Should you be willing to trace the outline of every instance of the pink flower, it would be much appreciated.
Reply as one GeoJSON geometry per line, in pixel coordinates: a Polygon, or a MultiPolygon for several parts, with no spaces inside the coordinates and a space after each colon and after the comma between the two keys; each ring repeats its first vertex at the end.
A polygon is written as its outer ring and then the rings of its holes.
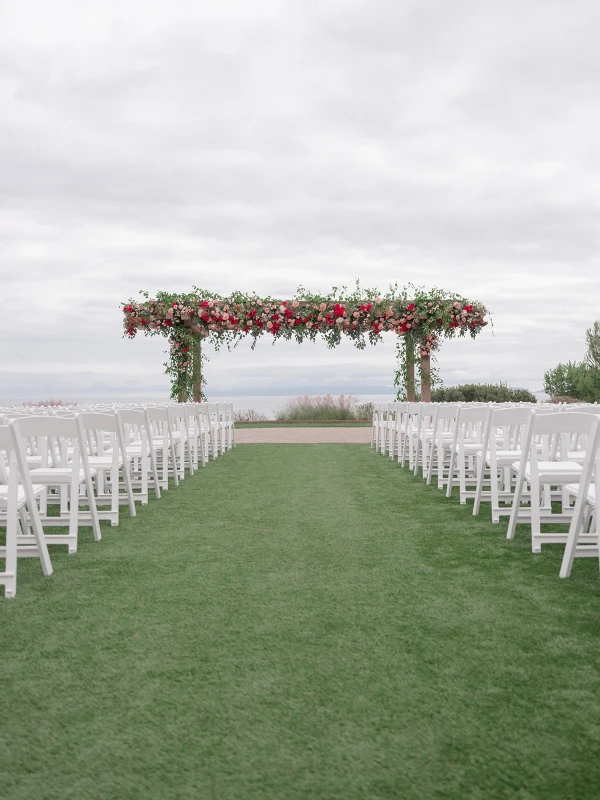
{"type": "Polygon", "coordinates": [[[453,304],[454,308],[459,308],[461,304],[457,301],[456,300],[453,304]]]}
{"type": "Polygon", "coordinates": [[[295,308],[297,308],[299,305],[299,301],[295,300],[292,302],[292,306],[295,308]]]}
{"type": "Polygon", "coordinates": [[[319,308],[321,311],[325,311],[327,307],[326,303],[321,303],[319,307],[319,308]]]}
{"type": "Polygon", "coordinates": [[[267,323],[267,327],[268,329],[272,329],[273,325],[274,324],[270,321],[268,322],[267,323]]]}

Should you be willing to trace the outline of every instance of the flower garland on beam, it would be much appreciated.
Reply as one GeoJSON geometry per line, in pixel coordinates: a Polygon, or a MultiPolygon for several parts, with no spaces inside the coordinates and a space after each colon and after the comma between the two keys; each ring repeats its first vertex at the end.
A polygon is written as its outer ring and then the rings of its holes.
{"type": "Polygon", "coordinates": [[[346,336],[360,349],[382,340],[382,333],[393,333],[400,337],[398,350],[400,365],[395,377],[399,397],[406,396],[411,400],[410,376],[416,350],[420,357],[422,386],[426,395],[437,376],[430,369],[430,359],[443,338],[470,335],[473,339],[486,325],[487,310],[481,303],[438,289],[427,290],[411,286],[401,291],[394,285],[386,295],[374,290],[362,290],[358,284],[353,293],[335,288],[326,296],[313,294],[300,287],[294,298],[284,300],[239,292],[225,297],[194,287],[192,293],[176,294],[160,292],[153,298],[143,291],[143,301],[130,300],[123,306],[125,335],[132,338],[140,331],[147,335],[162,334],[170,340],[169,361],[164,365],[172,381],[172,397],[182,400],[203,398],[202,341],[209,341],[218,349],[223,344],[230,346],[240,338],[250,336],[254,347],[259,337],[269,335],[275,339],[294,339],[299,342],[323,338],[329,347],[335,347],[346,336]]]}

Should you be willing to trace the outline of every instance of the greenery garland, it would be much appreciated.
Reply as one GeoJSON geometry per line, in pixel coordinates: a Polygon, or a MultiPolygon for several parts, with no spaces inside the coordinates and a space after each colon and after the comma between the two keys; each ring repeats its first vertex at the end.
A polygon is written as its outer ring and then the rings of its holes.
{"type": "MultiPolygon", "coordinates": [[[[419,353],[421,365],[438,351],[442,339],[469,335],[473,338],[488,324],[485,318],[487,311],[483,304],[437,288],[428,290],[410,285],[402,290],[395,284],[384,295],[374,289],[362,289],[357,281],[354,291],[335,287],[326,295],[312,293],[300,286],[293,298],[286,300],[236,292],[226,297],[196,287],[188,294],[160,292],[153,298],[142,291],[143,301],[130,300],[123,305],[125,335],[133,339],[139,330],[146,335],[165,335],[170,342],[166,372],[171,377],[173,398],[190,399],[194,394],[194,364],[205,386],[203,364],[207,360],[201,349],[201,343],[208,340],[217,350],[224,345],[230,347],[243,337],[251,336],[255,348],[258,338],[265,334],[299,342],[323,338],[329,348],[337,347],[343,336],[350,338],[358,349],[365,349],[367,340],[372,344],[382,341],[382,334],[390,332],[400,337],[397,350],[399,364],[394,380],[400,398],[404,395],[408,368],[407,353],[419,353]]],[[[437,380],[437,370],[432,370],[432,384],[437,380]]]]}

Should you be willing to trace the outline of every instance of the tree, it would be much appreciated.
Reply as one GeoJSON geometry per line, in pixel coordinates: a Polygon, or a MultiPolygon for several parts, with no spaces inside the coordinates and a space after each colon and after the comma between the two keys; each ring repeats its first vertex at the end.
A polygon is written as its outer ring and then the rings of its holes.
{"type": "Polygon", "coordinates": [[[588,348],[586,355],[586,364],[593,369],[600,371],[600,320],[596,320],[593,325],[586,333],[586,341],[588,348]]]}
{"type": "Polygon", "coordinates": [[[600,402],[600,320],[597,320],[586,333],[587,352],[583,361],[579,362],[570,362],[558,365],[544,374],[544,389],[550,396],[568,396],[584,402],[600,402]]]}
{"type": "Polygon", "coordinates": [[[576,389],[578,382],[578,374],[582,365],[576,362],[567,362],[566,364],[560,363],[554,368],[544,373],[544,391],[551,396],[565,396],[577,398],[576,389]]]}

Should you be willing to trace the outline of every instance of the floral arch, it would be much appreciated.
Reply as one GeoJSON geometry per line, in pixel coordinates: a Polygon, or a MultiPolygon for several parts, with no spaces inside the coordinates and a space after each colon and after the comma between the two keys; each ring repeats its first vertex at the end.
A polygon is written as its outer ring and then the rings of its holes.
{"type": "Polygon", "coordinates": [[[374,345],[381,340],[384,333],[396,334],[398,362],[394,383],[398,388],[398,398],[415,399],[415,364],[419,367],[422,401],[430,401],[432,384],[436,377],[431,368],[431,356],[439,350],[442,339],[468,335],[474,339],[486,324],[487,311],[483,304],[440,289],[427,290],[411,286],[401,289],[394,285],[385,295],[373,289],[362,290],[357,281],[356,289],[352,292],[334,287],[328,295],[313,294],[300,287],[294,297],[284,300],[237,292],[225,297],[194,287],[192,292],[184,294],[160,292],[153,299],[144,291],[142,301],[131,300],[123,305],[125,335],[132,338],[140,331],[147,335],[163,335],[170,341],[169,358],[164,367],[172,382],[172,398],[203,400],[204,380],[202,342],[209,341],[218,349],[224,344],[230,347],[243,337],[252,336],[254,347],[259,337],[265,335],[278,339],[315,340],[319,335],[331,349],[341,342],[342,337],[349,337],[359,349],[365,348],[367,339],[374,345]]]}

